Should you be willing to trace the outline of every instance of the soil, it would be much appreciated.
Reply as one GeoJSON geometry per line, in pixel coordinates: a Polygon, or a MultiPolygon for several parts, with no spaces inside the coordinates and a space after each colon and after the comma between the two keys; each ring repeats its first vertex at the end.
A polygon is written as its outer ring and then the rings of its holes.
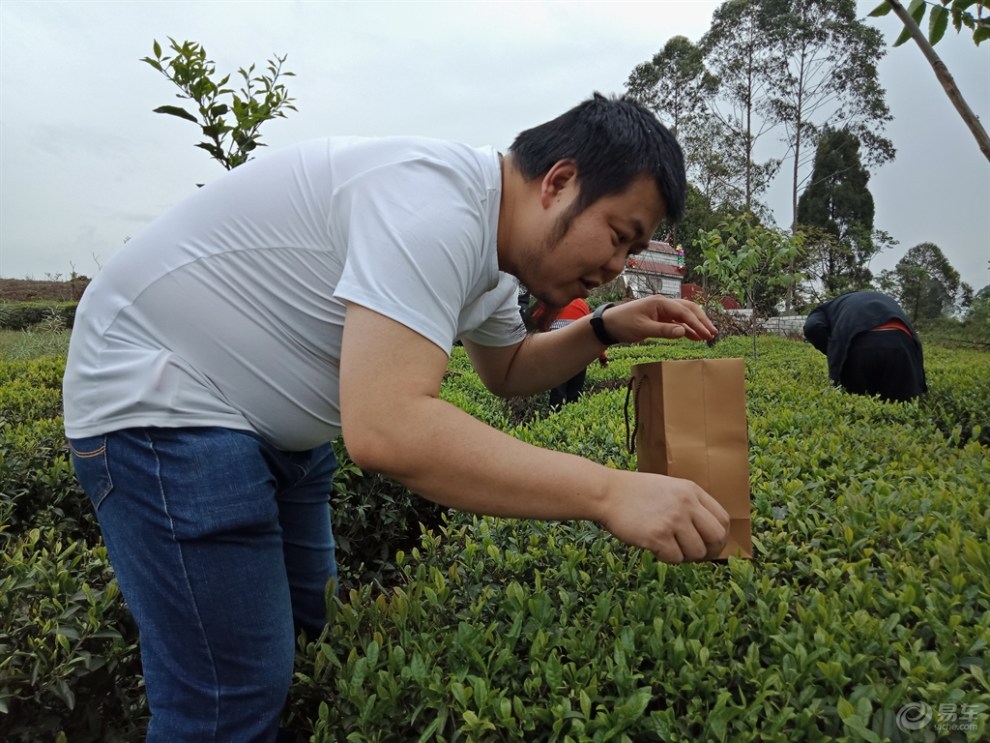
{"type": "Polygon", "coordinates": [[[0,278],[0,302],[45,301],[59,302],[78,301],[91,280],[84,276],[80,276],[70,281],[61,281],[0,278]]]}

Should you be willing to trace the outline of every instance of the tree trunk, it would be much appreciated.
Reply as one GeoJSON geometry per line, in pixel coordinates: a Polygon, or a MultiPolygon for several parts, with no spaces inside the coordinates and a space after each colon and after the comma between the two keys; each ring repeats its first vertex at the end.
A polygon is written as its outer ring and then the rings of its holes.
{"type": "Polygon", "coordinates": [[[792,220],[791,231],[793,235],[797,230],[797,223],[799,172],[800,156],[803,130],[802,130],[804,94],[805,88],[806,56],[807,52],[806,47],[802,46],[799,60],[799,70],[797,94],[797,100],[795,108],[795,135],[794,160],[792,186],[792,220]]]}
{"type": "Polygon", "coordinates": [[[745,136],[744,143],[746,159],[745,190],[745,207],[747,212],[753,212],[752,201],[753,194],[752,175],[754,167],[753,158],[754,145],[752,135],[752,117],[754,80],[754,65],[753,58],[755,54],[752,43],[752,36],[750,36],[750,44],[747,50],[747,86],[745,103],[745,136]]]}
{"type": "Polygon", "coordinates": [[[955,83],[945,64],[936,53],[926,37],[912,17],[898,0],[887,0],[893,11],[904,24],[928,61],[949,98],[972,133],[985,157],[990,161],[990,137],[980,123],[978,118],[969,107],[955,83]]]}
{"type": "MultiPolygon", "coordinates": [[[[805,48],[802,47],[800,58],[800,71],[798,81],[798,92],[795,117],[796,121],[793,173],[792,182],[792,220],[791,231],[792,235],[797,234],[798,218],[797,214],[798,206],[798,191],[799,169],[802,135],[803,99],[805,80],[805,48]]],[[[788,287],[785,297],[785,308],[788,313],[792,311],[795,301],[795,287],[793,281],[788,287]]],[[[795,271],[795,259],[791,258],[788,270],[792,275],[795,271]]]]}

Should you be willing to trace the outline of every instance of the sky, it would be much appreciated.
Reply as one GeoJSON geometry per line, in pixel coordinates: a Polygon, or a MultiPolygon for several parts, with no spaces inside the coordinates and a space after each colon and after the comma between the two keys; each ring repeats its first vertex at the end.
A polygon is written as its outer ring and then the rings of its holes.
{"type": "MultiPolygon", "coordinates": [[[[0,277],[45,279],[78,273],[91,276],[144,225],[225,171],[195,144],[199,141],[197,125],[152,111],[161,105],[178,103],[173,84],[139,59],[151,55],[153,40],[199,41],[223,73],[283,54],[295,76],[285,81],[299,111],[264,124],[260,133],[269,150],[321,136],[415,134],[507,148],[519,131],[554,117],[596,92],[621,94],[630,72],[677,34],[699,41],[719,3],[700,0],[561,2],[378,2],[90,1],[0,0],[0,277]]],[[[990,166],[913,42],[888,51],[878,70],[894,120],[885,131],[898,150],[896,159],[874,171],[869,184],[876,204],[875,227],[891,234],[898,244],[872,260],[873,273],[892,268],[911,246],[934,242],[974,291],[990,284],[990,166]]],[[[936,49],[984,126],[990,126],[990,42],[976,48],[971,36],[950,30],[936,49]]],[[[776,181],[767,198],[779,226],[791,223],[787,175],[776,181]]],[[[870,21],[892,42],[901,29],[893,14],[870,21]]],[[[857,3],[864,17],[880,0],[857,3]]]]}

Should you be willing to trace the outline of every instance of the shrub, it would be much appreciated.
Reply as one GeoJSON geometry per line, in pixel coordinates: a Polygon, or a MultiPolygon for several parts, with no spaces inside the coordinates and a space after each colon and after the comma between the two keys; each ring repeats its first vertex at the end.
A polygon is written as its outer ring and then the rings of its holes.
{"type": "Polygon", "coordinates": [[[49,358],[0,365],[0,565],[0,739],[25,743],[62,736],[84,741],[134,740],[146,722],[140,690],[140,669],[136,648],[137,634],[117,589],[92,509],[73,475],[62,428],[60,389],[64,358],[49,358]]]}
{"type": "Polygon", "coordinates": [[[62,330],[72,327],[78,302],[56,302],[32,301],[30,302],[0,302],[0,329],[13,330],[23,330],[36,326],[43,330],[62,330]]]}
{"type": "MultiPolygon", "coordinates": [[[[388,593],[365,587],[332,604],[334,618],[325,635],[302,652],[292,714],[314,726],[314,740],[755,740],[908,739],[896,725],[897,712],[910,702],[963,706],[972,714],[972,729],[946,732],[945,738],[978,740],[986,737],[990,694],[985,674],[990,626],[990,463],[983,445],[946,439],[919,403],[891,404],[843,393],[829,384],[823,358],[807,346],[771,338],[759,361],[747,358],[755,560],[678,566],[660,565],[649,554],[628,549],[590,524],[548,524],[452,515],[447,527],[424,537],[420,546],[398,560],[406,582],[388,593]]],[[[535,443],[575,451],[624,468],[635,463],[624,449],[623,393],[610,389],[512,432],[535,443]]],[[[711,352],[693,346],[656,344],[620,352],[604,376],[645,354],[711,352]]],[[[948,357],[932,361],[934,368],[954,363],[948,357]]]]}
{"type": "Polygon", "coordinates": [[[438,525],[443,508],[416,495],[400,484],[377,473],[365,473],[350,460],[343,442],[338,439],[334,444],[339,466],[334,476],[334,490],[331,502],[333,531],[336,545],[340,585],[345,588],[351,583],[359,585],[375,583],[382,586],[394,586],[399,572],[394,560],[394,553],[418,543],[422,529],[438,525]]]}
{"type": "Polygon", "coordinates": [[[936,346],[925,350],[929,393],[922,399],[922,407],[943,433],[957,444],[964,444],[973,438],[990,447],[990,366],[990,353],[967,350],[947,350],[936,346]]]}
{"type": "Polygon", "coordinates": [[[0,364],[0,499],[9,506],[5,524],[12,532],[23,534],[32,528],[57,527],[63,535],[95,544],[99,541],[99,529],[91,508],[72,471],[62,425],[61,380],[65,359],[47,358],[33,361],[0,364]]]}
{"type": "Polygon", "coordinates": [[[123,605],[103,546],[89,547],[82,541],[69,541],[55,526],[42,529],[34,528],[4,542],[0,595],[0,713],[0,739],[29,743],[41,739],[54,739],[58,732],[72,740],[97,741],[136,739],[147,720],[139,690],[140,671],[137,650],[137,633],[123,605]]]}
{"type": "MultiPolygon", "coordinates": [[[[331,622],[322,637],[301,647],[285,721],[319,741],[626,740],[909,740],[897,726],[897,712],[910,702],[965,711],[972,727],[948,729],[938,717],[913,739],[984,740],[990,735],[990,500],[990,456],[980,424],[990,406],[990,354],[925,349],[931,391],[925,400],[895,404],[843,393],[829,383],[824,357],[806,344],[768,337],[754,360],[746,338],[728,338],[711,349],[699,344],[660,342],[610,349],[610,367],[589,369],[588,396],[553,413],[540,412],[518,425],[469,369],[462,349],[455,350],[441,396],[524,440],[579,453],[616,468],[636,467],[626,442],[624,383],[634,362],[729,354],[746,357],[755,560],[668,566],[621,544],[593,524],[481,519],[438,509],[394,484],[358,471],[338,442],[341,467],[334,494],[335,525],[346,583],[342,598],[328,600],[331,622]]],[[[0,364],[0,534],[4,560],[0,589],[0,705],[0,739],[126,740],[138,737],[144,718],[133,632],[86,504],[75,489],[61,443],[57,393],[61,360],[0,364]]]]}

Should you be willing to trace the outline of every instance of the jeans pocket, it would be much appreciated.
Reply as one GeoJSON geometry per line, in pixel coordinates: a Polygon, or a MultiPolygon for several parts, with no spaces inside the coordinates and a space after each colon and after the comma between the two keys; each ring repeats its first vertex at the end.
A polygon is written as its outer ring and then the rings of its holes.
{"type": "Polygon", "coordinates": [[[77,478],[97,511],[113,488],[107,458],[107,435],[89,437],[79,438],[69,440],[71,458],[77,478]]]}

